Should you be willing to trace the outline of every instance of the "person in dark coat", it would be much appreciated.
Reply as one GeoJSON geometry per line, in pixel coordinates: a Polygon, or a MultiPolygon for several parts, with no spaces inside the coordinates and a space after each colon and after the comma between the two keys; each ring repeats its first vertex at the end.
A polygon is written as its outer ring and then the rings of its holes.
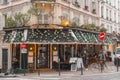
{"type": "Polygon", "coordinates": [[[16,72],[16,70],[18,66],[18,59],[15,57],[13,57],[13,70],[15,74],[16,72]]]}
{"type": "Polygon", "coordinates": [[[86,50],[84,50],[83,53],[82,57],[84,66],[86,69],[87,71],[88,67],[88,54],[86,50]]]}
{"type": "Polygon", "coordinates": [[[106,67],[107,67],[106,62],[106,56],[104,52],[103,53],[103,48],[100,52],[99,56],[100,60],[101,62],[102,60],[102,64],[106,67]]]}

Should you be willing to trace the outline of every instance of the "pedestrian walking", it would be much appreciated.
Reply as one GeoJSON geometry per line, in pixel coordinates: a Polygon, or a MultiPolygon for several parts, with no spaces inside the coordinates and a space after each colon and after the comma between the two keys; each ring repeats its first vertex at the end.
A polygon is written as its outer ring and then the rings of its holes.
{"type": "Polygon", "coordinates": [[[87,71],[88,69],[88,54],[86,50],[84,50],[83,53],[82,57],[84,66],[86,69],[87,71]]]}
{"type": "Polygon", "coordinates": [[[104,52],[103,54],[103,50],[102,48],[99,54],[100,62],[101,62],[103,66],[107,67],[106,62],[106,56],[104,52]]]}

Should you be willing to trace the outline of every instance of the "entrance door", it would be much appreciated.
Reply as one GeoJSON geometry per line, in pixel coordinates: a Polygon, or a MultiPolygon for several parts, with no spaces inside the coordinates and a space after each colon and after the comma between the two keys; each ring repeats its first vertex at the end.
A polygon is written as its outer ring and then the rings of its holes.
{"type": "Polygon", "coordinates": [[[49,46],[47,45],[38,45],[38,53],[36,55],[37,59],[36,57],[37,61],[36,59],[37,65],[37,69],[42,68],[49,68],[49,46]]]}
{"type": "Polygon", "coordinates": [[[2,49],[2,71],[3,73],[7,71],[8,65],[8,49],[2,49]]]}

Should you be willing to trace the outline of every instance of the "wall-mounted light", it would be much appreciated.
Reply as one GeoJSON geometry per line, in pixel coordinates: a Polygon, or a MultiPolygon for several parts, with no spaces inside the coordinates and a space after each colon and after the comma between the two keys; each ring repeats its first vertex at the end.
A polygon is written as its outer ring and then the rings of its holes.
{"type": "Polygon", "coordinates": [[[53,50],[57,50],[56,45],[54,48],[53,46],[53,50]]]}
{"type": "Polygon", "coordinates": [[[32,46],[31,48],[30,46],[30,50],[33,50],[32,46]]]}

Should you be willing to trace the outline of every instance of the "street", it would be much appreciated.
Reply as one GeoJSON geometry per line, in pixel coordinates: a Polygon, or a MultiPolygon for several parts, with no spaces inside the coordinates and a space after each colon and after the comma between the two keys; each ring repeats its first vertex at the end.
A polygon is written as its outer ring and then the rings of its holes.
{"type": "Polygon", "coordinates": [[[0,80],[119,80],[120,78],[119,74],[120,76],[120,72],[116,72],[112,73],[105,73],[97,74],[83,75],[78,76],[80,75],[68,75],[54,76],[36,76],[38,75],[34,76],[26,76],[14,77],[0,78],[0,80]]]}

